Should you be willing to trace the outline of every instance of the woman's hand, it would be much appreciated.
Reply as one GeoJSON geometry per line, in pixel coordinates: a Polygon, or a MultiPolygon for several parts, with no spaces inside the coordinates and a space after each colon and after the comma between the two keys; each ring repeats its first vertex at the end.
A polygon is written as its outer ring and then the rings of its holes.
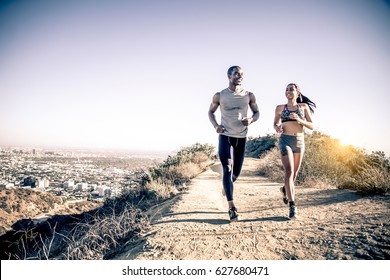
{"type": "Polygon", "coordinates": [[[299,114],[294,113],[290,113],[289,117],[291,118],[289,119],[296,120],[299,124],[303,124],[302,123],[303,120],[297,115],[299,114]]]}
{"type": "Polygon", "coordinates": [[[275,123],[274,127],[277,133],[283,133],[283,128],[281,124],[276,125],[275,123]]]}
{"type": "Polygon", "coordinates": [[[312,122],[310,121],[305,120],[301,118],[295,113],[291,113],[290,116],[290,118],[296,120],[298,124],[299,124],[311,130],[315,129],[314,128],[314,126],[312,122]]]}

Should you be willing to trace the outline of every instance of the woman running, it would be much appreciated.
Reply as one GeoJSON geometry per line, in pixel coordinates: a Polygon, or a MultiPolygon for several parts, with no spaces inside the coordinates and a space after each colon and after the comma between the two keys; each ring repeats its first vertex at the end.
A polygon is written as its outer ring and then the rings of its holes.
{"type": "Polygon", "coordinates": [[[284,181],[284,185],[281,189],[284,203],[290,205],[289,218],[291,219],[297,217],[297,208],[295,204],[295,188],[294,183],[301,165],[305,147],[304,140],[304,128],[312,130],[314,129],[312,118],[316,104],[302,94],[298,85],[294,83],[287,84],[287,86],[285,94],[287,99],[287,104],[279,105],[275,109],[274,127],[277,133],[281,133],[279,140],[279,148],[281,152],[281,158],[285,173],[284,181]]]}

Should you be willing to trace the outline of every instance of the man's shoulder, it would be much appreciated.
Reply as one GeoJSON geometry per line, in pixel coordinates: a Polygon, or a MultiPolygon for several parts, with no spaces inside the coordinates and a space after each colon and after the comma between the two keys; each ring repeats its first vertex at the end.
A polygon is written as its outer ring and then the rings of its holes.
{"type": "Polygon", "coordinates": [[[223,89],[219,92],[219,94],[228,92],[228,88],[225,88],[223,89]]]}
{"type": "Polygon", "coordinates": [[[221,94],[221,92],[217,92],[214,94],[214,98],[219,98],[221,94]]]}

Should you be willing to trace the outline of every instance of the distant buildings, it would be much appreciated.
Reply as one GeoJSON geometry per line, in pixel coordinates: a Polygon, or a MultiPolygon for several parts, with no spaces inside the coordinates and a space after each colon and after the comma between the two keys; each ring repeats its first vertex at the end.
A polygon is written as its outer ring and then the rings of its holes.
{"type": "Polygon", "coordinates": [[[48,187],[49,189],[49,180],[47,178],[41,179],[40,178],[37,180],[36,187],[38,188],[46,190],[48,187]]]}
{"type": "Polygon", "coordinates": [[[35,188],[36,186],[36,179],[30,176],[28,177],[23,179],[23,186],[27,187],[28,186],[32,187],[30,188],[35,188]]]}
{"type": "Polygon", "coordinates": [[[84,192],[88,190],[88,183],[78,183],[77,186],[77,191],[84,192]]]}
{"type": "Polygon", "coordinates": [[[113,157],[94,154],[67,153],[30,149],[26,151],[20,148],[0,148],[0,187],[30,187],[40,191],[46,191],[65,198],[69,200],[76,199],[101,198],[120,195],[124,189],[136,187],[139,181],[139,172],[134,171],[141,167],[150,166],[155,163],[153,159],[148,156],[144,159],[133,157],[113,157]]]}
{"type": "Polygon", "coordinates": [[[63,188],[66,190],[73,190],[74,188],[74,180],[68,180],[67,182],[63,183],[63,188]]]}

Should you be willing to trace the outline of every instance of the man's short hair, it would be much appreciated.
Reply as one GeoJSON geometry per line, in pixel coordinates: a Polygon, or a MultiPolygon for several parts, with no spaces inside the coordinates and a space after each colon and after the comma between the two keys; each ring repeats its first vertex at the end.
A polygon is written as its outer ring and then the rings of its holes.
{"type": "Polygon", "coordinates": [[[228,69],[227,74],[230,75],[231,75],[234,70],[235,69],[242,68],[239,66],[232,66],[228,69]]]}

